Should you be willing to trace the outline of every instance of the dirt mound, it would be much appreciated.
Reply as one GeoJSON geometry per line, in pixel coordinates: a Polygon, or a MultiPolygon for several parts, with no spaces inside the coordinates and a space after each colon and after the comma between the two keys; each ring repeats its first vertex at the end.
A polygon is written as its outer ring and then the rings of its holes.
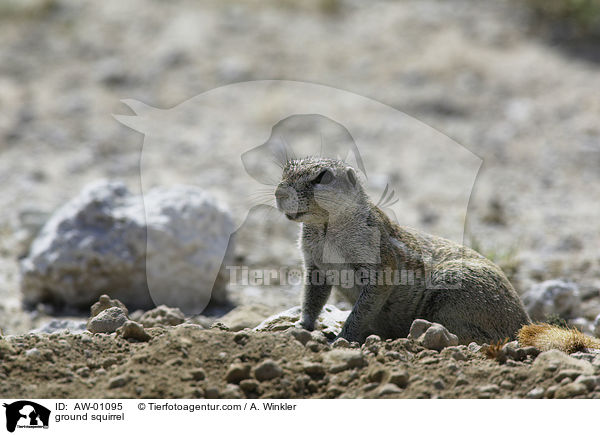
{"type": "Polygon", "coordinates": [[[522,361],[509,359],[502,364],[485,356],[476,345],[449,347],[440,352],[425,349],[412,340],[404,339],[381,341],[372,336],[363,347],[334,348],[317,332],[303,346],[301,336],[290,331],[267,332],[207,330],[190,324],[164,328],[149,328],[152,339],[145,343],[128,341],[114,334],[31,334],[0,339],[0,395],[4,397],[37,397],[174,398],[366,398],[382,397],[405,398],[435,398],[581,397],[600,398],[600,356],[584,353],[569,356],[559,351],[544,352],[535,359],[531,354],[522,361]]]}

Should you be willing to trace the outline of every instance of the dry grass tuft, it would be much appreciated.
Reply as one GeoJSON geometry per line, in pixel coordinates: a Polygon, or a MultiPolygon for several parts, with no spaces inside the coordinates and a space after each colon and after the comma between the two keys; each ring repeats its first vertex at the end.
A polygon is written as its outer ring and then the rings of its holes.
{"type": "Polygon", "coordinates": [[[506,356],[502,350],[503,346],[508,343],[509,339],[508,337],[503,340],[498,340],[498,342],[490,344],[486,346],[483,346],[481,350],[488,359],[494,359],[501,363],[506,360],[506,356]]]}

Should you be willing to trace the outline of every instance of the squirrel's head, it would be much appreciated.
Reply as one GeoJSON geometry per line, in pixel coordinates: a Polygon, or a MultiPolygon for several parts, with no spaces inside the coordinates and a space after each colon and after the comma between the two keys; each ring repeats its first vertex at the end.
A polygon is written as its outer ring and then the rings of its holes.
{"type": "Polygon", "coordinates": [[[275,192],[277,208],[285,214],[288,219],[300,222],[320,224],[326,223],[335,216],[350,212],[363,202],[365,195],[354,169],[339,160],[338,159],[311,158],[288,160],[283,169],[282,179],[275,192]]]}

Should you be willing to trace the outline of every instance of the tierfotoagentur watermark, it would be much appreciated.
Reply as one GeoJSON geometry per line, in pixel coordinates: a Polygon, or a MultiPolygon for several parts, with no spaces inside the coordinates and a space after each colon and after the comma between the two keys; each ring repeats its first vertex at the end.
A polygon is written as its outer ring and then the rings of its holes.
{"type": "MultiPolygon", "coordinates": [[[[372,285],[383,285],[390,286],[413,285],[422,283],[430,288],[433,288],[431,274],[420,270],[402,270],[387,268],[378,270],[366,269],[331,269],[324,271],[314,270],[309,274],[304,273],[303,269],[297,268],[262,269],[250,268],[246,266],[226,266],[229,273],[229,284],[233,286],[296,286],[309,284],[320,285],[326,284],[347,289],[357,286],[372,285]]],[[[437,279],[442,281],[445,285],[438,287],[446,289],[456,287],[460,284],[455,273],[447,270],[442,276],[437,275],[437,279]]]]}

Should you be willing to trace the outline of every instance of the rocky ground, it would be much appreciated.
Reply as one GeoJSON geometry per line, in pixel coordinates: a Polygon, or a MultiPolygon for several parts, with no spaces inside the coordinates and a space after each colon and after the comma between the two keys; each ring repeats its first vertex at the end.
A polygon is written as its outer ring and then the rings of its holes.
{"type": "Polygon", "coordinates": [[[600,355],[581,353],[570,356],[558,351],[516,356],[512,355],[503,363],[487,358],[477,345],[447,347],[440,352],[422,347],[413,340],[403,339],[382,341],[373,336],[360,348],[332,348],[322,333],[293,334],[289,331],[267,332],[208,330],[196,325],[182,324],[177,326],[146,328],[152,338],[147,342],[127,340],[112,334],[67,333],[23,335],[0,341],[0,355],[2,359],[0,397],[206,398],[572,398],[600,398],[600,355]]]}
{"type": "MultiPolygon", "coordinates": [[[[600,235],[598,227],[600,188],[599,65],[588,52],[576,51],[539,33],[529,10],[514,1],[440,0],[362,3],[353,1],[259,2],[174,2],[110,1],[33,0],[0,4],[0,209],[0,332],[0,396],[30,397],[597,397],[600,365],[595,354],[522,355],[502,361],[487,358],[476,346],[453,346],[440,352],[420,347],[416,340],[374,341],[363,349],[335,350],[318,333],[305,344],[288,331],[238,332],[255,326],[269,316],[299,304],[299,285],[229,286],[230,306],[173,321],[143,322],[143,312],[128,313],[130,319],[143,323],[151,340],[140,341],[120,335],[83,332],[88,312],[59,310],[44,303],[23,308],[19,265],[40,228],[54,211],[98,178],[123,181],[134,195],[141,193],[140,158],[143,137],[113,120],[111,113],[131,114],[119,101],[130,97],[160,108],[170,108],[200,93],[233,82],[269,78],[309,81],[343,89],[389,104],[450,137],[484,160],[469,202],[464,240],[502,266],[534,314],[541,319],[552,314],[592,335],[600,308],[600,235]],[[59,332],[66,324],[72,333],[59,332]],[[560,279],[558,287],[546,281],[560,279]]],[[[396,176],[402,212],[397,219],[432,233],[445,234],[464,210],[444,189],[462,181],[461,174],[442,157],[422,152],[404,153],[397,144],[381,144],[371,156],[370,188],[381,191],[378,180],[396,176]],[[403,160],[406,172],[399,174],[390,155],[403,160]],[[443,174],[444,186],[434,174],[443,174]],[[410,183],[416,175],[419,189],[410,183]]],[[[168,168],[161,173],[161,183],[190,183],[207,190],[231,208],[241,196],[256,197],[261,194],[240,189],[239,154],[261,143],[248,143],[236,126],[227,126],[227,152],[206,160],[203,149],[175,143],[159,151],[150,169],[168,168]]],[[[235,262],[248,267],[299,267],[295,224],[252,213],[236,235],[235,262]]],[[[370,121],[369,113],[356,113],[356,119],[370,121]]]]}

